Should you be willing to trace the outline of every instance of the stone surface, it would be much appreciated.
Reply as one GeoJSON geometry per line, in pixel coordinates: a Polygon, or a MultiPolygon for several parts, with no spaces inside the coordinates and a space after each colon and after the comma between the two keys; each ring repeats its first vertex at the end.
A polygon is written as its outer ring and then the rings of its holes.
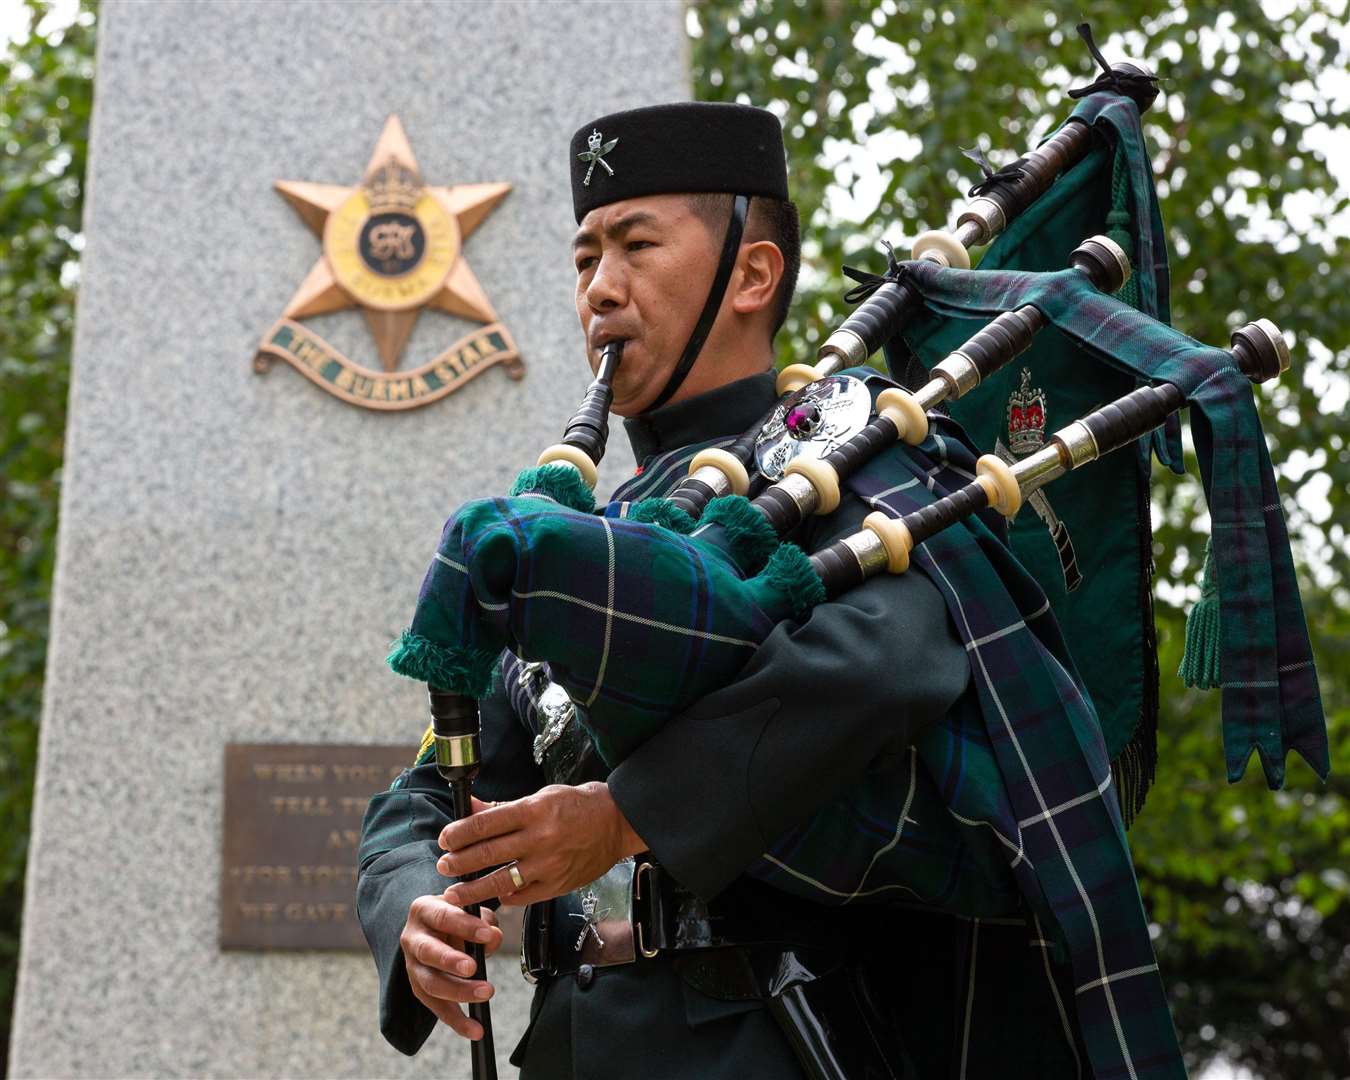
{"type": "MultiPolygon", "coordinates": [[[[385,647],[405,623],[444,516],[463,499],[500,492],[557,434],[588,380],[572,307],[567,140],[577,123],[607,110],[689,96],[679,0],[626,5],[565,3],[229,3],[109,1],[101,15],[93,143],[56,589],[12,1064],[13,1076],[468,1076],[468,1053],[443,1029],[414,1061],[399,1056],[377,1035],[374,965],[359,955],[221,953],[216,946],[223,744],[228,741],[417,741],[426,721],[421,689],[384,669],[385,647]],[[429,184],[509,180],[515,190],[468,241],[465,253],[528,365],[523,383],[493,368],[444,401],[407,414],[379,414],[342,404],[283,365],[260,377],[249,366],[255,346],[318,256],[319,242],[270,186],[276,178],[355,184],[389,113],[399,114],[429,184]]],[[[502,1064],[523,1026],[527,991],[508,957],[496,1008],[502,1064]]],[[[360,314],[351,311],[306,322],[354,359],[373,364],[374,347],[360,314]]],[[[472,326],[432,311],[420,318],[401,366],[425,361],[472,326]]],[[[616,431],[606,479],[622,476],[628,447],[616,431]]]]}

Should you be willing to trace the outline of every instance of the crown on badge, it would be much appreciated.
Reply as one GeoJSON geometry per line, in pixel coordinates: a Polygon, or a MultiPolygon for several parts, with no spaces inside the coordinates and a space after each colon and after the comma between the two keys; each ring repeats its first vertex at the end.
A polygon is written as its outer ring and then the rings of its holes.
{"type": "Polygon", "coordinates": [[[588,137],[587,142],[589,150],[593,152],[600,150],[603,140],[603,136],[597,129],[593,129],[592,133],[588,137]]]}
{"type": "Polygon", "coordinates": [[[1046,422],[1046,400],[1043,390],[1030,386],[1031,374],[1029,368],[1023,368],[1020,387],[1010,395],[1007,406],[1009,447],[1012,453],[1019,456],[1034,453],[1044,445],[1046,422]]]}
{"type": "Polygon", "coordinates": [[[412,212],[421,196],[423,187],[420,175],[391,159],[371,175],[369,181],[363,185],[372,213],[396,211],[412,212]]]}

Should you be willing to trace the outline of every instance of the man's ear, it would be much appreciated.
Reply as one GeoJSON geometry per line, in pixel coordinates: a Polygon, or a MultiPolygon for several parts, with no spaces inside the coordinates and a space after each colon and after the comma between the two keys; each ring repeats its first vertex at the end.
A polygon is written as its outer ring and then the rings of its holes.
{"type": "Polygon", "coordinates": [[[771,306],[784,272],[784,258],[778,246],[770,241],[764,240],[743,245],[738,255],[736,275],[733,288],[732,309],[739,314],[749,314],[766,309],[771,306]]]}

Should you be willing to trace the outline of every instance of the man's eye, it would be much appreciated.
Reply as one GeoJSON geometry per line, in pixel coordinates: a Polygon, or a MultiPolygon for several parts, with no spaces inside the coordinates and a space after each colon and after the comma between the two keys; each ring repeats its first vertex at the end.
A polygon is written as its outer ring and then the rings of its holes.
{"type": "Polygon", "coordinates": [[[585,256],[577,259],[576,264],[576,269],[579,274],[594,266],[598,260],[595,256],[585,256]]]}
{"type": "Polygon", "coordinates": [[[654,246],[652,242],[641,240],[632,240],[626,245],[626,249],[631,252],[654,246]]]}

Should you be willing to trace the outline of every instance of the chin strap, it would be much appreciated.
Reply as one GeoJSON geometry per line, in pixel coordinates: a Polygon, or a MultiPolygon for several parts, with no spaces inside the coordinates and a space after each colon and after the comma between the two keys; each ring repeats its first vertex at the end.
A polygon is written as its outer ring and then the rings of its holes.
{"type": "Polygon", "coordinates": [[[721,306],[738,254],[750,203],[750,196],[738,194],[734,198],[731,215],[724,241],[717,270],[707,299],[689,340],[665,387],[644,412],[650,412],[667,403],[680,387],[692,368],[711,330],[721,306]]]}

